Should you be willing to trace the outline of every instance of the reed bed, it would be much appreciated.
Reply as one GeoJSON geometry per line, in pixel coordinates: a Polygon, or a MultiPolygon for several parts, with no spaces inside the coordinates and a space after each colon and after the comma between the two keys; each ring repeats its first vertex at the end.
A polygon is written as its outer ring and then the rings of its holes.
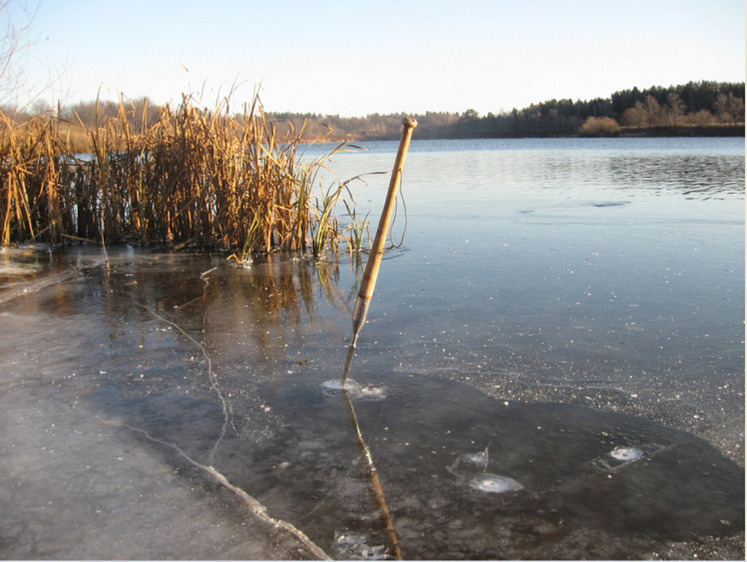
{"type": "Polygon", "coordinates": [[[103,244],[134,243],[171,243],[226,251],[241,263],[256,254],[281,251],[320,254],[330,248],[336,250],[343,241],[351,252],[359,250],[362,226],[355,215],[348,185],[359,177],[322,186],[321,174],[334,154],[354,148],[346,143],[337,144],[311,161],[303,157],[305,132],[283,124],[284,135],[277,134],[277,124],[268,120],[257,95],[240,115],[228,116],[228,99],[211,111],[200,107],[187,95],[177,107],[165,106],[157,123],[132,123],[134,108],[121,98],[116,116],[103,119],[94,127],[64,120],[58,114],[17,124],[0,111],[0,221],[3,246],[34,241],[56,244],[78,240],[103,244]],[[84,154],[73,153],[71,138],[77,134],[79,146],[81,131],[85,134],[84,154]],[[349,217],[345,222],[334,212],[342,201],[349,217]]]}

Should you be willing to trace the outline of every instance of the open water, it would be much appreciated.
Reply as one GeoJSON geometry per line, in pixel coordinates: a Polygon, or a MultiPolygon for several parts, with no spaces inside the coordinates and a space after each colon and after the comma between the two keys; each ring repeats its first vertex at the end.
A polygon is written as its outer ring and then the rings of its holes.
{"type": "MultiPolygon", "coordinates": [[[[744,139],[586,139],[417,141],[417,129],[406,165],[392,248],[385,256],[368,320],[360,335],[348,390],[338,388],[351,331],[351,313],[366,256],[328,255],[321,262],[272,256],[244,268],[231,267],[221,256],[167,254],[126,248],[109,251],[113,269],[106,271],[98,248],[73,248],[53,254],[41,246],[5,250],[0,262],[0,558],[209,558],[409,558],[413,559],[744,558],[744,149],[744,139]]],[[[377,224],[398,143],[382,142],[334,157],[330,165],[342,179],[380,170],[352,187],[358,212],[377,224]]]]}

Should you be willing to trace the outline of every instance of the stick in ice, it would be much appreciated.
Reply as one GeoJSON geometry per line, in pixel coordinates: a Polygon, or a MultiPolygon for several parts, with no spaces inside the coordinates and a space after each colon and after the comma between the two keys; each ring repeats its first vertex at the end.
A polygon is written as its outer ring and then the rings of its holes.
{"type": "Polygon", "coordinates": [[[341,383],[344,386],[348,376],[360,331],[364,323],[373,294],[379,270],[390,223],[406,157],[413,131],[417,125],[417,121],[406,117],[403,121],[403,130],[384,206],[354,308],[352,321],[353,329],[353,334],[348,351],[341,383]]]}

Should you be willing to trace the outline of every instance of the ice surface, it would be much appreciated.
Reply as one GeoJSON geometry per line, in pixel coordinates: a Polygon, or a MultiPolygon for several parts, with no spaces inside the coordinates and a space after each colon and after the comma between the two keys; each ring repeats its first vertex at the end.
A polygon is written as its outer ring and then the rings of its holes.
{"type": "Polygon", "coordinates": [[[615,459],[620,461],[627,462],[634,460],[638,460],[644,456],[644,452],[640,449],[636,447],[617,447],[608,454],[615,459]]]}
{"type": "MultiPolygon", "coordinates": [[[[344,393],[330,381],[342,372],[360,272],[354,261],[287,260],[275,254],[256,259],[250,268],[227,268],[220,257],[171,255],[111,248],[108,271],[98,248],[65,251],[53,258],[47,249],[3,253],[0,272],[0,504],[0,553],[4,558],[158,559],[280,559],[391,556],[390,542],[345,398],[351,398],[405,558],[435,559],[744,558],[744,150],[704,155],[694,151],[567,150],[575,141],[559,138],[554,149],[411,153],[409,207],[417,210],[418,228],[409,229],[405,247],[387,253],[370,321],[361,334],[352,373],[357,385],[344,393]],[[525,487],[517,493],[491,493],[469,488],[471,478],[510,477],[525,487]],[[594,205],[626,200],[626,205],[594,205]]],[[[353,174],[390,166],[391,153],[382,162],[355,162],[353,174]]],[[[362,201],[386,191],[371,183],[362,201]]]]}
{"type": "MultiPolygon", "coordinates": [[[[359,402],[355,407],[361,429],[368,439],[405,557],[438,558],[445,554],[477,558],[547,556],[569,558],[577,541],[601,545],[614,538],[616,547],[640,552],[665,540],[685,540],[691,534],[731,534],[743,522],[743,471],[701,440],[643,419],[570,405],[534,403],[504,405],[455,382],[411,375],[370,376],[374,385],[388,383],[387,398],[380,402],[359,402]],[[644,458],[617,462],[630,470],[598,471],[593,459],[637,456],[622,448],[642,450],[644,458]],[[534,546],[512,540],[506,529],[517,529],[536,538],[534,546]],[[478,447],[489,442],[489,452],[478,447]]],[[[314,510],[314,525],[304,528],[321,542],[326,525],[338,530],[377,529],[377,509],[363,482],[354,484],[363,474],[342,396],[313,393],[318,379],[267,385],[273,411],[284,414],[287,425],[274,442],[258,451],[251,488],[263,489],[277,507],[295,497],[284,510],[290,516],[314,510]],[[278,474],[273,468],[287,458],[304,460],[278,474]]],[[[382,530],[379,538],[366,544],[387,544],[382,530]]]]}
{"type": "Polygon", "coordinates": [[[369,537],[362,533],[335,532],[333,551],[339,559],[366,560],[383,560],[388,558],[385,545],[369,546],[366,542],[369,537]]]}
{"type": "Polygon", "coordinates": [[[343,386],[339,379],[328,380],[321,383],[325,393],[330,396],[340,394],[341,391],[345,390],[351,398],[355,399],[378,400],[382,400],[386,398],[386,388],[382,386],[375,386],[370,384],[362,385],[352,379],[348,378],[343,386]]]}
{"type": "Polygon", "coordinates": [[[591,463],[595,470],[613,472],[632,466],[636,462],[650,457],[665,449],[665,446],[654,443],[646,443],[633,446],[618,446],[605,454],[592,460],[591,463]]]}
{"type": "Polygon", "coordinates": [[[487,446],[483,451],[459,455],[452,465],[449,467],[449,471],[456,475],[460,476],[465,473],[469,473],[475,470],[484,472],[487,468],[489,463],[489,450],[487,446]]]}
{"type": "Polygon", "coordinates": [[[510,492],[522,490],[523,486],[515,480],[509,477],[488,473],[484,473],[475,476],[469,480],[469,486],[479,491],[483,492],[500,494],[510,492]]]}
{"type": "Polygon", "coordinates": [[[486,472],[490,463],[489,444],[483,451],[459,455],[453,463],[448,467],[448,471],[457,477],[458,483],[462,483],[466,480],[467,486],[479,491],[499,494],[523,489],[522,485],[512,478],[486,472]]]}
{"type": "MultiPolygon", "coordinates": [[[[381,522],[381,510],[370,490],[369,475],[338,380],[330,380],[325,319],[316,317],[319,337],[309,327],[302,345],[288,345],[293,336],[283,329],[288,313],[275,313],[264,286],[245,288],[245,275],[259,275],[259,264],[248,270],[219,269],[203,280],[201,273],[214,267],[209,260],[194,258],[147,259],[147,277],[138,263],[118,265],[110,272],[91,270],[4,303],[0,318],[5,369],[0,404],[0,444],[5,454],[0,483],[0,501],[15,508],[0,515],[6,557],[142,558],[307,558],[324,551],[343,558],[389,557],[389,534],[381,522]],[[243,306],[261,295],[259,310],[243,306]],[[173,291],[184,280],[180,299],[173,291]],[[186,282],[184,268],[195,274],[186,282]]],[[[662,541],[682,541],[696,535],[732,536],[743,525],[743,471],[700,439],[642,418],[566,404],[510,402],[490,397],[458,381],[388,370],[362,345],[355,379],[346,387],[375,467],[404,556],[416,558],[572,557],[584,554],[573,545],[605,545],[614,536],[617,551],[633,556],[653,550],[662,541]],[[518,538],[529,535],[537,539],[529,544],[518,538]]]]}
{"type": "Polygon", "coordinates": [[[0,504],[14,508],[0,511],[0,557],[14,559],[215,559],[319,558],[327,555],[291,525],[268,515],[265,508],[211,465],[231,416],[212,369],[210,356],[194,336],[141,302],[122,307],[107,299],[111,292],[99,290],[99,283],[120,280],[133,292],[132,275],[115,270],[111,274],[59,272],[37,280],[21,294],[11,287],[0,315],[3,368],[0,398],[0,449],[5,457],[0,475],[0,504]]]}

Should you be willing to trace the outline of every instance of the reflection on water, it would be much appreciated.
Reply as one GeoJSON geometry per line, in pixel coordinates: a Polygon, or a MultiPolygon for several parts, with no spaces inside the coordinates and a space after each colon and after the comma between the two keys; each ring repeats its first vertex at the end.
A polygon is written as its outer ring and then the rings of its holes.
{"type": "MultiPolygon", "coordinates": [[[[393,533],[404,558],[742,558],[744,543],[744,254],[743,147],[705,140],[697,151],[692,143],[600,143],[579,142],[480,143],[451,154],[439,143],[412,144],[404,188],[409,214],[405,247],[387,253],[367,325],[360,338],[348,395],[335,386],[343,367],[360,271],[347,257],[320,263],[275,256],[245,268],[230,267],[218,256],[168,255],[125,249],[111,252],[108,272],[98,249],[76,249],[53,257],[44,249],[5,251],[0,273],[0,356],[5,367],[0,386],[0,450],[7,451],[0,480],[0,502],[15,507],[0,514],[1,551],[9,558],[308,558],[324,552],[339,558],[395,557],[393,533]]],[[[390,168],[391,156],[385,142],[370,153],[345,155],[337,162],[358,172],[390,168]]],[[[378,177],[355,194],[358,201],[378,209],[378,177]]]]}
{"type": "Polygon", "coordinates": [[[379,510],[381,520],[388,537],[391,556],[398,560],[402,559],[401,549],[395,531],[391,515],[371,451],[363,436],[350,393],[343,387],[342,394],[360,450],[361,458],[364,463],[370,490],[379,510]]]}
{"type": "MultiPolygon", "coordinates": [[[[476,139],[469,141],[414,141],[403,186],[409,199],[415,196],[417,205],[410,205],[411,209],[452,201],[460,197],[511,200],[537,194],[553,198],[574,198],[597,197],[604,193],[622,195],[629,197],[659,195],[664,192],[700,199],[744,194],[744,139],[627,139],[476,139]]],[[[363,143],[372,153],[339,154],[334,161],[335,171],[345,178],[363,163],[372,169],[385,170],[392,143],[363,143]]],[[[368,186],[360,188],[360,199],[382,189],[386,178],[371,176],[368,186]]]]}
{"type": "Polygon", "coordinates": [[[718,155],[638,155],[624,157],[616,156],[610,157],[608,178],[622,189],[647,192],[653,195],[660,195],[668,191],[682,194],[692,199],[723,198],[727,196],[744,194],[745,184],[738,179],[744,175],[744,160],[732,156],[718,155]]]}

